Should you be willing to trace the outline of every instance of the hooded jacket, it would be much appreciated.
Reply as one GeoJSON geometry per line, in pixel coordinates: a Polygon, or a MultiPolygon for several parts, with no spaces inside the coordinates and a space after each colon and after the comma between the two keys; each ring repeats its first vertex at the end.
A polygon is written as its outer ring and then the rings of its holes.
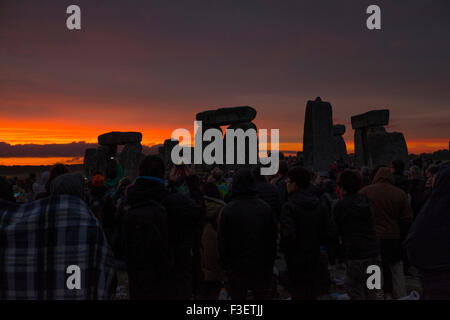
{"type": "Polygon", "coordinates": [[[205,218],[206,222],[203,230],[201,242],[202,242],[202,251],[201,258],[202,268],[204,275],[204,281],[222,281],[222,270],[218,264],[217,243],[217,221],[220,213],[225,204],[222,200],[205,196],[204,197],[206,211],[205,218]]]}
{"type": "Polygon", "coordinates": [[[360,193],[366,195],[371,201],[373,205],[375,220],[376,231],[378,239],[389,239],[393,240],[403,238],[407,232],[413,216],[412,210],[405,192],[399,188],[394,186],[394,178],[388,167],[381,167],[376,174],[372,185],[367,186],[360,190],[360,193]]]}
{"type": "Polygon", "coordinates": [[[138,177],[133,185],[129,190],[125,205],[132,206],[142,205],[151,200],[155,201],[161,205],[165,210],[167,215],[168,243],[172,264],[170,275],[172,298],[177,299],[188,299],[192,293],[192,253],[195,242],[195,233],[201,220],[202,211],[200,206],[198,206],[191,200],[180,193],[170,191],[166,188],[162,179],[150,177],[138,177]]]}
{"type": "Polygon", "coordinates": [[[450,168],[446,168],[442,172],[438,174],[432,193],[412,225],[407,238],[404,243],[404,246],[407,250],[411,264],[417,267],[423,273],[444,270],[449,274],[450,272],[450,168]]]}
{"type": "Polygon", "coordinates": [[[50,187],[50,191],[51,195],[68,195],[77,197],[85,200],[85,192],[84,179],[82,175],[78,173],[66,173],[55,178],[51,183],[50,187]]]}
{"type": "Polygon", "coordinates": [[[356,259],[363,259],[379,256],[379,246],[375,230],[375,225],[371,202],[364,194],[350,194],[338,201],[334,208],[334,217],[338,232],[342,239],[346,257],[351,260],[356,259]]]}
{"type": "Polygon", "coordinates": [[[320,201],[316,193],[314,187],[311,185],[304,189],[298,189],[289,195],[289,199],[283,207],[281,215],[281,248],[285,253],[288,264],[292,265],[296,265],[295,270],[298,272],[304,272],[305,276],[309,273],[315,272],[318,267],[320,252],[320,246],[327,243],[332,235],[332,226],[325,206],[320,201]]]}
{"type": "Polygon", "coordinates": [[[276,225],[274,215],[269,205],[265,202],[257,198],[256,191],[255,182],[249,170],[238,170],[233,177],[232,188],[233,201],[227,204],[223,209],[219,219],[218,238],[218,247],[220,262],[230,276],[234,276],[262,274],[269,276],[271,275],[276,252],[276,225]]]}

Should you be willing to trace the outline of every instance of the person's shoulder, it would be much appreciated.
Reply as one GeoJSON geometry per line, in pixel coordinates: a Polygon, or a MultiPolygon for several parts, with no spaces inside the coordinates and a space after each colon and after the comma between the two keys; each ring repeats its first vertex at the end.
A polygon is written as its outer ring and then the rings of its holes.
{"type": "Polygon", "coordinates": [[[271,211],[271,207],[270,206],[267,202],[262,199],[258,198],[256,198],[255,201],[261,208],[261,209],[265,209],[266,210],[271,211]]]}

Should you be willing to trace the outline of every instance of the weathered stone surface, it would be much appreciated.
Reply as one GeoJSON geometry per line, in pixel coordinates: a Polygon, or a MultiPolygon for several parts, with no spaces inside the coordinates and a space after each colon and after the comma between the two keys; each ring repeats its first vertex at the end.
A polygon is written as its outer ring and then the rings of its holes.
{"type": "Polygon", "coordinates": [[[338,135],[333,137],[333,157],[335,161],[343,160],[345,162],[349,161],[348,160],[347,151],[345,142],[342,136],[338,135]]]}
{"type": "Polygon", "coordinates": [[[173,141],[170,139],[166,139],[164,142],[164,147],[163,145],[164,150],[164,154],[163,159],[166,166],[166,168],[170,168],[174,165],[173,164],[171,156],[171,153],[173,149],[179,142],[177,141],[173,141]]]}
{"type": "Polygon", "coordinates": [[[90,148],[85,150],[84,163],[84,170],[87,176],[90,177],[95,173],[96,167],[97,149],[95,148],[90,148]]]}
{"type": "MultiPolygon", "coordinates": [[[[237,138],[235,138],[234,145],[234,150],[233,154],[234,156],[234,165],[229,164],[226,166],[228,170],[236,170],[239,168],[247,167],[251,167],[255,165],[254,163],[250,163],[250,146],[248,138],[245,139],[245,151],[244,163],[237,164],[237,151],[238,145],[237,138]]],[[[255,124],[251,122],[240,122],[242,123],[237,123],[230,125],[227,129],[234,130],[241,129],[245,132],[250,129],[258,130],[255,124]]],[[[224,158],[227,154],[226,142],[227,136],[229,133],[225,133],[224,140],[224,158]]],[[[258,155],[258,137],[256,140],[256,155],[258,155]]],[[[256,158],[256,163],[258,160],[256,158]]],[[[226,158],[223,159],[226,160],[226,158]]]]}
{"type": "Polygon", "coordinates": [[[124,176],[129,177],[132,181],[137,177],[138,173],[138,167],[141,160],[144,156],[142,152],[142,145],[139,143],[134,143],[132,144],[126,144],[124,148],[118,157],[122,166],[124,170],[124,176]]]}
{"type": "Polygon", "coordinates": [[[98,143],[101,145],[123,145],[127,144],[140,143],[142,140],[142,134],[139,132],[109,132],[98,136],[98,143]]]}
{"type": "Polygon", "coordinates": [[[333,135],[336,136],[341,136],[345,134],[346,130],[346,129],[345,125],[339,124],[333,126],[333,135]]]}
{"type": "Polygon", "coordinates": [[[118,156],[119,161],[123,168],[124,172],[124,176],[134,179],[137,175],[138,164],[143,156],[142,151],[142,147],[140,143],[142,139],[142,134],[138,132],[110,132],[99,136],[98,139],[100,146],[96,149],[87,149],[85,153],[84,164],[86,176],[91,177],[96,172],[106,173],[107,165],[111,158],[118,156]],[[125,143],[125,146],[120,154],[117,156],[117,146],[125,143]]]}
{"type": "Polygon", "coordinates": [[[389,122],[389,109],[384,109],[382,110],[374,110],[367,112],[363,114],[356,115],[351,117],[352,127],[354,129],[359,129],[378,126],[386,126],[389,122]]]}
{"type": "Polygon", "coordinates": [[[256,116],[256,110],[249,106],[240,106],[238,107],[222,108],[215,110],[210,110],[198,113],[196,116],[196,121],[202,121],[202,126],[220,126],[248,122],[252,121],[256,116]]]}
{"type": "Polygon", "coordinates": [[[319,97],[314,101],[308,101],[306,106],[303,142],[303,152],[305,165],[317,171],[328,171],[334,159],[333,154],[334,147],[332,138],[333,136],[332,109],[330,102],[323,102],[319,97]]]}
{"type": "Polygon", "coordinates": [[[359,129],[355,131],[355,164],[358,166],[366,166],[373,168],[379,165],[383,165],[390,166],[392,161],[398,159],[403,161],[408,167],[408,152],[405,139],[402,133],[396,132],[389,133],[381,126],[364,129],[359,129]]]}

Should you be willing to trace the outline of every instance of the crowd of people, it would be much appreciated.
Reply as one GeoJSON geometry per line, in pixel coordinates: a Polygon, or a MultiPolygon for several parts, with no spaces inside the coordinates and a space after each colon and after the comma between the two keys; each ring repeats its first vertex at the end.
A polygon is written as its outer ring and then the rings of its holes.
{"type": "Polygon", "coordinates": [[[110,161],[105,171],[96,173],[89,179],[78,173],[71,173],[65,165],[57,164],[38,178],[32,174],[25,180],[0,178],[0,252],[4,258],[0,265],[15,265],[13,277],[9,267],[0,272],[0,298],[83,298],[112,299],[117,287],[116,270],[124,270],[128,275],[129,299],[196,299],[215,300],[225,290],[230,299],[277,299],[279,285],[284,286],[293,300],[314,300],[329,292],[332,271],[340,268],[345,270],[345,290],[350,299],[397,299],[407,296],[405,277],[417,269],[425,299],[450,299],[450,167],[446,164],[427,163],[418,158],[407,164],[399,160],[373,169],[351,167],[342,161],[335,162],[328,171],[313,172],[304,167],[300,157],[281,158],[278,173],[273,176],[262,176],[259,166],[228,171],[216,167],[208,171],[182,165],[166,168],[161,157],[149,155],[140,162],[137,179],[124,178],[121,164],[115,159],[110,161]],[[90,276],[83,277],[82,286],[91,289],[74,296],[66,293],[65,275],[53,276],[46,272],[28,274],[24,271],[31,264],[39,270],[60,270],[49,266],[87,253],[85,264],[90,276]],[[378,266],[382,272],[382,288],[367,287],[368,266],[378,266]],[[275,265],[280,258],[286,263],[286,274],[280,275],[275,265]],[[25,243],[29,244],[21,251],[16,249],[25,243]],[[58,251],[60,246],[67,246],[67,251],[58,251]]]}

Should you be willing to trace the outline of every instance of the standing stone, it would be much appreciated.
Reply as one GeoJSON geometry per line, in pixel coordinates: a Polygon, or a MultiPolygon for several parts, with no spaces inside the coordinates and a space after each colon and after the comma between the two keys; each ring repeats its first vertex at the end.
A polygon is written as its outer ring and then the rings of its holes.
{"type": "Polygon", "coordinates": [[[98,136],[98,141],[99,145],[123,145],[136,143],[140,143],[142,140],[142,134],[139,132],[109,132],[98,136]]]}
{"type": "Polygon", "coordinates": [[[202,126],[220,126],[236,124],[240,123],[249,122],[253,120],[256,116],[256,111],[254,108],[247,106],[239,106],[241,107],[222,108],[215,110],[210,110],[198,113],[196,116],[196,121],[202,121],[202,126]]]}
{"type": "Polygon", "coordinates": [[[319,97],[314,101],[308,101],[306,106],[304,132],[303,139],[303,150],[305,166],[312,168],[316,171],[328,171],[330,166],[333,162],[333,152],[334,148],[333,143],[333,133],[332,110],[331,104],[328,102],[323,102],[319,97]]]}
{"type": "Polygon", "coordinates": [[[124,149],[122,151],[118,156],[124,170],[124,176],[129,178],[133,181],[137,177],[138,173],[138,167],[140,162],[144,156],[142,152],[142,145],[139,143],[130,143],[125,145],[124,149]]]}
{"type": "Polygon", "coordinates": [[[173,165],[171,155],[173,148],[180,142],[176,141],[172,141],[171,139],[166,139],[164,142],[164,154],[163,158],[166,169],[170,169],[173,165]]]}
{"type": "MultiPolygon", "coordinates": [[[[227,169],[232,170],[236,170],[243,167],[252,167],[256,164],[250,164],[250,151],[251,153],[250,147],[249,138],[245,137],[245,147],[244,145],[245,152],[244,159],[244,164],[237,164],[237,146],[238,148],[237,138],[234,139],[234,164],[227,165],[227,169]]],[[[241,129],[245,132],[250,129],[254,129],[257,133],[257,126],[252,122],[244,122],[240,123],[236,123],[231,125],[226,129],[234,130],[241,129]]],[[[225,133],[223,146],[224,148],[224,162],[226,162],[226,156],[227,152],[226,145],[227,137],[228,133],[225,133]]],[[[256,135],[256,162],[258,162],[258,138],[256,135]]]]}
{"type": "Polygon", "coordinates": [[[97,149],[95,148],[89,148],[85,150],[84,163],[84,169],[86,176],[91,177],[93,176],[96,170],[97,154],[97,149]]]}
{"type": "Polygon", "coordinates": [[[117,156],[118,145],[126,145],[118,157],[124,171],[124,176],[128,176],[130,179],[134,179],[137,175],[138,163],[143,156],[141,143],[142,139],[142,134],[138,132],[111,132],[98,136],[98,142],[100,146],[96,149],[87,149],[85,153],[84,164],[86,174],[90,179],[95,172],[100,172],[106,175],[106,170],[108,162],[112,158],[117,156]]]}
{"type": "Polygon", "coordinates": [[[345,141],[342,136],[343,135],[345,134],[346,129],[345,125],[334,125],[333,128],[333,144],[334,148],[333,155],[333,159],[336,161],[343,161],[347,163],[348,161],[347,150],[346,146],[345,141]]]}
{"type": "Polygon", "coordinates": [[[360,167],[365,166],[373,168],[379,165],[384,165],[389,166],[394,159],[402,160],[408,166],[409,161],[406,141],[402,133],[397,132],[389,133],[383,127],[389,123],[389,109],[375,110],[352,117],[352,126],[355,131],[355,164],[360,167]]]}

